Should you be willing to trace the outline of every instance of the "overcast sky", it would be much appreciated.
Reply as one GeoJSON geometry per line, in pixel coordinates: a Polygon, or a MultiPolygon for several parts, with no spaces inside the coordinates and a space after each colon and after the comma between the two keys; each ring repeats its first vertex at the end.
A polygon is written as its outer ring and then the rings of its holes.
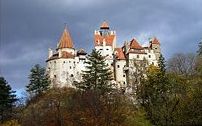
{"type": "Polygon", "coordinates": [[[121,46],[125,40],[131,40],[134,36],[139,40],[141,44],[145,44],[149,37],[156,36],[160,41],[163,54],[167,59],[175,53],[181,52],[185,53],[196,52],[198,43],[202,37],[202,0],[0,0],[0,30],[0,75],[5,77],[14,90],[23,89],[28,83],[28,76],[32,66],[38,63],[45,66],[45,61],[47,58],[48,48],[55,48],[58,41],[63,31],[64,23],[67,23],[68,27],[76,48],[83,48],[89,52],[90,52],[93,47],[93,36],[94,30],[99,28],[100,24],[105,20],[109,22],[109,24],[113,30],[116,30],[117,36],[117,45],[121,46]]]}

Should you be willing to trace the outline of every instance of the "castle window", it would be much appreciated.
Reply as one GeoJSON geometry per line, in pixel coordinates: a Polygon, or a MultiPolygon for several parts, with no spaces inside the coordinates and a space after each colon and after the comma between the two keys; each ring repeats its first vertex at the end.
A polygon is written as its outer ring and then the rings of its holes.
{"type": "Polygon", "coordinates": [[[70,70],[72,68],[70,65],[70,70]]]}
{"type": "Polygon", "coordinates": [[[65,63],[65,61],[62,62],[65,63]]]}
{"type": "Polygon", "coordinates": [[[102,50],[104,49],[99,49],[102,50]]]}
{"type": "Polygon", "coordinates": [[[152,62],[152,65],[154,65],[154,62],[152,62]]]}
{"type": "Polygon", "coordinates": [[[56,75],[54,75],[54,78],[56,78],[56,75]]]}
{"type": "Polygon", "coordinates": [[[151,55],[149,55],[149,58],[151,58],[151,55]]]}
{"type": "Polygon", "coordinates": [[[117,64],[117,68],[120,68],[119,64],[118,66],[117,64]]]}
{"type": "Polygon", "coordinates": [[[122,76],[125,77],[125,75],[122,76]]]}
{"type": "Polygon", "coordinates": [[[137,58],[139,58],[139,55],[137,55],[137,58]]]}
{"type": "Polygon", "coordinates": [[[125,82],[122,83],[125,84],[125,82]]]}
{"type": "Polygon", "coordinates": [[[71,63],[71,61],[68,62],[71,63]]]}
{"type": "Polygon", "coordinates": [[[74,77],[73,73],[72,75],[71,73],[70,77],[74,77]]]}
{"type": "Polygon", "coordinates": [[[110,50],[108,48],[105,50],[110,50]]]}

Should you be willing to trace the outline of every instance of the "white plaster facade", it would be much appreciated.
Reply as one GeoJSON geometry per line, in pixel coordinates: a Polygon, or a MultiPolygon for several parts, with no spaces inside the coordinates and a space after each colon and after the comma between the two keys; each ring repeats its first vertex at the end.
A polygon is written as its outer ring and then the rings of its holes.
{"type": "MultiPolygon", "coordinates": [[[[102,56],[104,56],[106,60],[106,64],[110,67],[113,73],[114,80],[119,88],[127,86],[129,82],[127,79],[127,76],[130,76],[130,70],[132,70],[134,66],[133,64],[134,60],[139,61],[146,60],[149,64],[158,65],[158,59],[161,53],[160,48],[160,43],[156,38],[150,39],[148,43],[148,47],[142,47],[135,38],[130,41],[124,43],[123,47],[119,48],[116,47],[116,32],[111,30],[105,21],[100,27],[100,29],[94,32],[94,40],[95,50],[100,51],[102,56]]],[[[46,70],[50,77],[52,84],[63,86],[75,87],[72,85],[74,81],[80,82],[82,79],[82,71],[85,70],[86,52],[82,49],[76,51],[73,47],[73,43],[70,35],[66,28],[65,29],[57,46],[56,50],[49,49],[47,64],[46,70]]]]}

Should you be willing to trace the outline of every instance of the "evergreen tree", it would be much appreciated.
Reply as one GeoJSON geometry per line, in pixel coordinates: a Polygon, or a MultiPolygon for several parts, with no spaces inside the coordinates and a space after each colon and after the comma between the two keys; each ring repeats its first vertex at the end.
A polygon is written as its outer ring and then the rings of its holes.
{"type": "Polygon", "coordinates": [[[162,55],[161,54],[158,63],[158,67],[154,66],[153,65],[148,68],[147,76],[141,83],[141,88],[139,92],[138,93],[138,99],[139,103],[143,106],[147,113],[148,118],[149,118],[154,125],[171,125],[172,121],[172,112],[174,108],[175,110],[175,105],[177,101],[171,97],[173,94],[173,85],[166,74],[165,61],[162,55]]]}
{"type": "Polygon", "coordinates": [[[12,110],[14,102],[17,100],[16,97],[16,95],[14,95],[15,91],[12,91],[11,87],[10,86],[3,77],[0,77],[0,118],[1,122],[2,122],[9,118],[9,116],[10,118],[12,114],[12,110]]]}
{"type": "Polygon", "coordinates": [[[30,81],[28,85],[26,86],[27,90],[27,92],[28,92],[32,95],[38,95],[49,89],[50,82],[47,75],[45,73],[45,68],[42,67],[38,64],[34,66],[31,70],[31,74],[29,76],[30,81]]]}
{"type": "Polygon", "coordinates": [[[158,61],[158,66],[162,74],[165,74],[166,70],[165,63],[165,59],[161,53],[158,61]]]}
{"type": "Polygon", "coordinates": [[[107,92],[112,89],[112,84],[110,82],[112,79],[112,72],[111,72],[109,67],[106,65],[105,60],[103,56],[101,56],[101,53],[95,50],[94,49],[90,55],[88,55],[87,60],[85,63],[86,65],[86,69],[87,70],[83,71],[83,80],[79,85],[78,83],[77,87],[83,90],[100,90],[102,92],[107,92]]]}
{"type": "Polygon", "coordinates": [[[199,50],[197,51],[199,55],[202,55],[202,39],[199,43],[199,50]]]}

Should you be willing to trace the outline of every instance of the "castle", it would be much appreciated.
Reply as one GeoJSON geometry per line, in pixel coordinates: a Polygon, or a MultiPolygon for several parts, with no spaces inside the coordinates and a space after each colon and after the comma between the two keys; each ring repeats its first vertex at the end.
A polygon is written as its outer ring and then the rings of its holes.
{"type": "MultiPolygon", "coordinates": [[[[159,57],[161,52],[160,51],[160,42],[156,37],[149,39],[148,46],[145,47],[141,46],[135,38],[128,42],[126,41],[122,47],[116,47],[116,32],[110,29],[108,23],[104,21],[100,26],[99,30],[95,30],[94,35],[94,42],[95,50],[100,51],[101,55],[105,57],[106,61],[106,64],[110,67],[114,74],[113,75],[114,81],[118,87],[123,87],[131,83],[129,78],[132,76],[131,71],[135,68],[134,61],[140,61],[147,60],[148,65],[152,64],[157,66],[159,57]]],[[[87,53],[82,49],[77,50],[74,48],[74,44],[71,37],[69,32],[66,27],[65,27],[61,37],[57,45],[56,50],[49,49],[47,63],[46,71],[47,71],[50,77],[52,84],[60,86],[65,86],[74,87],[73,84],[74,81],[80,82],[82,79],[82,71],[85,70],[85,64],[87,53]]]]}

